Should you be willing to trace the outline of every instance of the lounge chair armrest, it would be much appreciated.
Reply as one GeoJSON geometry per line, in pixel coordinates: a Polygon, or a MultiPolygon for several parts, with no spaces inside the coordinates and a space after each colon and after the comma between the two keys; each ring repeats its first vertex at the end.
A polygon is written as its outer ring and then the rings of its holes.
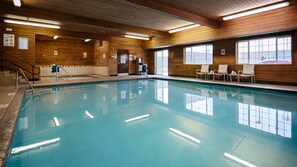
{"type": "Polygon", "coordinates": [[[201,69],[197,69],[196,72],[201,72],[201,69]]]}

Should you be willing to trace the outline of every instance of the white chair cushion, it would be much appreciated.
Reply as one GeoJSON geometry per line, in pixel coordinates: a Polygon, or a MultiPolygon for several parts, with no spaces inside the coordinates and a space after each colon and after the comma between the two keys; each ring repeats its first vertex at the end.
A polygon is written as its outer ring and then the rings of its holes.
{"type": "Polygon", "coordinates": [[[201,69],[201,73],[208,73],[209,71],[209,65],[202,65],[201,69]]]}
{"type": "Polygon", "coordinates": [[[253,75],[254,73],[254,65],[248,64],[244,65],[243,64],[243,69],[242,73],[245,74],[253,75]]]}
{"type": "Polygon", "coordinates": [[[218,72],[219,73],[227,74],[228,72],[228,65],[219,65],[218,72]]]}

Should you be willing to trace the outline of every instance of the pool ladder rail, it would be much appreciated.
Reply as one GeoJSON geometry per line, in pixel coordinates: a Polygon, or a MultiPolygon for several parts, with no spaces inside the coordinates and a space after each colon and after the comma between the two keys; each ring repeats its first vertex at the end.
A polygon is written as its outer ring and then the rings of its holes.
{"type": "MultiPolygon", "coordinates": [[[[32,96],[34,93],[34,89],[30,82],[29,81],[27,77],[21,68],[19,68],[19,70],[25,79],[27,83],[32,91],[32,96]]],[[[15,84],[17,90],[18,86],[18,70],[16,73],[16,86],[15,84]]]]}
{"type": "Polygon", "coordinates": [[[61,69],[65,72],[72,78],[72,75],[62,67],[60,66],[61,69]]]}

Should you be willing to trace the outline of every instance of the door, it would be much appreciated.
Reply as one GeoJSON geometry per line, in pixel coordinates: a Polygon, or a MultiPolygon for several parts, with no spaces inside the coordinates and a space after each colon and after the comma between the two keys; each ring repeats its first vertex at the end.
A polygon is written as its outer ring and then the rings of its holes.
{"type": "Polygon", "coordinates": [[[156,68],[155,74],[160,75],[168,75],[168,50],[162,50],[160,51],[156,51],[155,54],[155,70],[156,68]]]}
{"type": "Polygon", "coordinates": [[[129,51],[127,50],[118,50],[117,53],[117,64],[118,76],[128,75],[129,73],[129,66],[128,62],[129,63],[128,59],[129,51]]]}

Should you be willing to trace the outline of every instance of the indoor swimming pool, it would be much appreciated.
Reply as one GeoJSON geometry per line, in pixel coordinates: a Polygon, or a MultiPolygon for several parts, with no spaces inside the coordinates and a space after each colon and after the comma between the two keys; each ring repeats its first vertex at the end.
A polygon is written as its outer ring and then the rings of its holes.
{"type": "Polygon", "coordinates": [[[12,142],[6,163],[6,167],[72,167],[76,166],[129,167],[230,167],[246,166],[251,167],[295,167],[297,163],[297,141],[296,137],[297,129],[296,117],[297,107],[297,95],[288,93],[265,90],[178,81],[173,81],[154,79],[144,79],[140,80],[121,81],[39,88],[34,96],[26,95],[23,101],[15,129],[12,142]]]}

